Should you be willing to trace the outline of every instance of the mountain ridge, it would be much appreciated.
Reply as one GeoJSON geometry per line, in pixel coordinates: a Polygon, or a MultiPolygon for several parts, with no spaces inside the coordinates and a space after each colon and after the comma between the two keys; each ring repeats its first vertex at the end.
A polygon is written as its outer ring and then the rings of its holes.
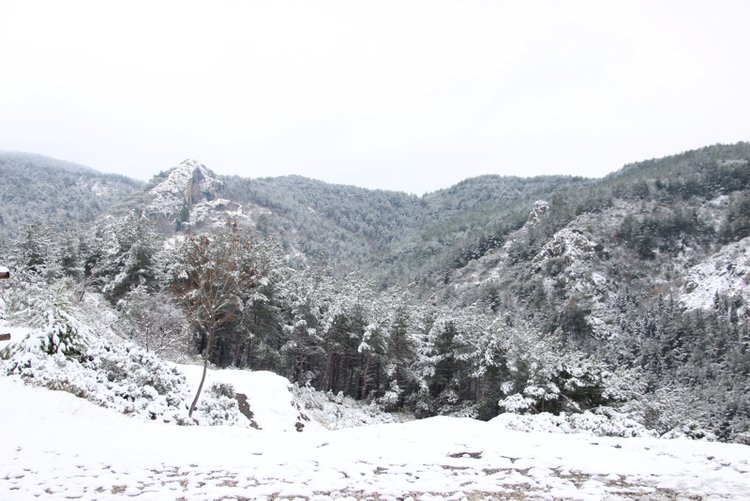
{"type": "MultiPolygon", "coordinates": [[[[295,381],[395,408],[406,407],[421,416],[445,414],[491,418],[499,412],[579,412],[596,407],[620,407],[640,423],[663,434],[679,428],[687,435],[744,441],[750,426],[750,400],[745,393],[750,376],[750,283],[744,260],[750,238],[750,143],[705,148],[639,164],[602,179],[567,177],[523,178],[484,176],[423,196],[327,184],[297,176],[252,179],[218,176],[197,161],[187,161],[154,177],[147,185],[123,185],[86,217],[69,219],[53,211],[48,224],[63,223],[51,228],[14,221],[22,231],[5,242],[6,253],[26,277],[41,273],[51,283],[65,276],[84,291],[101,292],[129,322],[161,322],[149,300],[165,307],[177,326],[196,311],[183,294],[186,282],[240,263],[246,285],[237,287],[232,309],[219,336],[195,331],[191,349],[202,351],[211,338],[215,349],[208,357],[213,364],[276,370],[295,381]],[[215,261],[224,263],[192,275],[178,272],[215,261]],[[130,303],[146,310],[138,317],[128,318],[130,303]]],[[[91,189],[77,177],[33,175],[11,167],[22,206],[42,219],[47,208],[91,202],[91,189]],[[66,179],[79,195],[76,202],[49,194],[44,206],[34,205],[33,186],[48,186],[66,179]]]]}

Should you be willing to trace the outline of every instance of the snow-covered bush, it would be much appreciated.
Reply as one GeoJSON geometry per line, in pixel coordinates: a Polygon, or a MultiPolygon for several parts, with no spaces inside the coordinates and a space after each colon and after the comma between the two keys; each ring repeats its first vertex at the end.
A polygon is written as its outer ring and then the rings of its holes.
{"type": "Polygon", "coordinates": [[[353,398],[344,396],[342,392],[335,394],[316,390],[309,385],[294,384],[292,390],[295,400],[300,403],[305,414],[328,429],[339,429],[371,424],[393,423],[397,416],[384,412],[379,406],[354,400],[353,398]]]}
{"type": "Polygon", "coordinates": [[[508,330],[503,346],[507,378],[500,386],[501,396],[497,404],[502,411],[520,414],[546,412],[557,413],[575,413],[605,405],[626,401],[638,395],[643,389],[634,371],[623,371],[617,376],[606,368],[604,363],[581,352],[559,349],[549,340],[539,335],[514,328],[508,330]]]}
{"type": "Polygon", "coordinates": [[[491,422],[510,430],[528,432],[567,433],[587,433],[597,436],[632,437],[653,437],[657,435],[654,431],[648,429],[625,414],[618,412],[613,409],[604,407],[582,413],[572,414],[563,413],[556,415],[545,412],[533,415],[521,415],[509,413],[502,414],[491,420],[491,422]]]}
{"type": "Polygon", "coordinates": [[[566,416],[571,425],[572,429],[578,431],[586,431],[598,436],[635,437],[641,437],[646,436],[651,437],[656,436],[655,432],[646,428],[640,423],[630,417],[626,414],[609,407],[601,407],[578,414],[571,414],[566,416]]]}
{"type": "Polygon", "coordinates": [[[716,435],[711,432],[706,430],[697,423],[691,420],[690,422],[680,425],[661,435],[661,438],[669,439],[686,438],[696,440],[716,441],[717,439],[716,435]]]}
{"type": "Polygon", "coordinates": [[[125,342],[117,346],[95,338],[91,339],[85,349],[73,357],[60,353],[49,354],[41,348],[48,335],[42,330],[33,330],[24,339],[1,352],[4,359],[2,369],[5,374],[19,376],[29,384],[65,391],[125,414],[147,419],[184,424],[188,423],[185,402],[189,396],[184,376],[159,358],[125,342]]]}
{"type": "Polygon", "coordinates": [[[249,425],[248,421],[240,412],[237,402],[235,389],[231,384],[219,382],[210,385],[202,397],[197,408],[197,412],[194,415],[200,424],[215,425],[249,425]]]}
{"type": "Polygon", "coordinates": [[[28,337],[21,341],[20,349],[33,352],[41,352],[49,355],[60,354],[70,358],[80,358],[92,340],[92,335],[89,329],[76,318],[76,311],[70,296],[70,283],[66,280],[58,282],[50,286],[33,280],[15,286],[9,293],[7,309],[11,321],[28,325],[36,329],[36,335],[28,337]]]}
{"type": "Polygon", "coordinates": [[[441,406],[438,410],[438,415],[455,417],[477,419],[479,414],[476,403],[468,401],[458,401],[454,404],[441,406]]]}
{"type": "Polygon", "coordinates": [[[65,391],[121,413],[144,419],[183,424],[237,424],[240,415],[233,390],[222,387],[210,389],[193,421],[188,418],[187,409],[191,391],[183,374],[177,369],[154,354],[115,336],[111,331],[99,331],[101,322],[91,316],[108,318],[117,316],[103,300],[99,304],[99,309],[89,310],[78,308],[72,300],[70,283],[62,282],[48,289],[33,283],[14,288],[8,314],[14,323],[32,327],[24,337],[5,347],[0,353],[0,373],[18,376],[28,384],[65,391]]]}
{"type": "Polygon", "coordinates": [[[388,411],[392,411],[398,409],[400,403],[402,398],[403,390],[400,389],[397,382],[395,380],[391,382],[390,389],[383,394],[383,396],[377,399],[377,403],[382,406],[384,410],[388,411]]]}
{"type": "Polygon", "coordinates": [[[520,393],[514,393],[503,399],[498,402],[500,409],[506,412],[517,414],[524,414],[530,412],[534,408],[535,400],[524,396],[520,393]]]}
{"type": "Polygon", "coordinates": [[[701,402],[693,395],[687,394],[679,388],[670,388],[666,387],[659,389],[645,398],[630,403],[631,413],[639,417],[647,426],[655,431],[664,438],[688,438],[695,439],[716,440],[716,435],[700,422],[710,421],[711,417],[706,415],[706,402],[701,402]]]}

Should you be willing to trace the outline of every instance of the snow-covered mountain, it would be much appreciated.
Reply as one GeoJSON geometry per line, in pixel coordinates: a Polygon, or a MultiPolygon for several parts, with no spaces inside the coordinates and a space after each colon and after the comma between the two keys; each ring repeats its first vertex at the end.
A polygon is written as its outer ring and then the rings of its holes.
{"type": "MultiPolygon", "coordinates": [[[[229,319],[217,329],[212,364],[273,370],[298,383],[393,409],[405,409],[423,417],[441,414],[492,418],[500,412],[555,413],[563,428],[589,420],[587,412],[608,420],[619,413],[658,436],[682,435],[749,443],[750,401],[747,396],[750,342],[746,256],[750,235],[750,144],[715,146],[632,165],[601,180],[555,177],[525,179],[483,176],[422,197],[333,185],[294,176],[258,180],[219,176],[194,160],[183,162],[127,195],[94,225],[56,235],[54,229],[28,225],[19,238],[5,240],[5,253],[29,283],[14,283],[7,310],[19,315],[33,299],[52,304],[43,291],[62,289],[77,297],[102,292],[131,336],[142,343],[144,333],[176,325],[192,336],[184,352],[196,355],[206,340],[192,297],[217,281],[202,283],[199,278],[215,272],[233,288],[225,310],[213,318],[229,319]],[[239,255],[221,254],[226,250],[243,249],[239,255]],[[168,321],[153,316],[164,311],[168,321]]],[[[182,408],[158,414],[149,399],[153,394],[118,378],[135,366],[98,347],[84,369],[104,370],[110,386],[98,402],[119,410],[178,419],[182,408]]],[[[89,393],[99,376],[76,371],[63,385],[74,392],[89,393]]],[[[221,405],[200,411],[209,422],[222,412],[221,405]]],[[[175,394],[184,395],[187,382],[174,385],[175,394]]],[[[212,390],[217,401],[223,396],[219,387],[212,390]]],[[[159,400],[175,399],[157,390],[159,400]]],[[[91,183],[88,190],[108,193],[91,183]]]]}
{"type": "Polygon", "coordinates": [[[98,217],[116,210],[118,205],[142,189],[142,183],[119,175],[103,174],[87,167],[39,155],[23,153],[0,152],[0,178],[2,185],[0,191],[0,244],[5,241],[6,245],[19,234],[24,225],[36,219],[56,228],[91,223],[98,217]]]}

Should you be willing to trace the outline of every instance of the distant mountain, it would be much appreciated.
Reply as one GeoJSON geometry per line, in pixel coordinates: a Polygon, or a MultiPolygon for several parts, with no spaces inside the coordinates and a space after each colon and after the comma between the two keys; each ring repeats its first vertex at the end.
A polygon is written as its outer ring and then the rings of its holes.
{"type": "Polygon", "coordinates": [[[467,180],[451,188],[419,197],[402,193],[329,184],[297,176],[259,179],[225,178],[225,197],[266,210],[257,220],[256,228],[262,236],[274,236],[290,248],[327,263],[336,273],[343,274],[356,270],[384,285],[410,283],[447,266],[455,253],[469,240],[481,237],[487,230],[502,227],[527,212],[535,200],[565,186],[584,185],[589,181],[578,178],[550,177],[529,179],[489,176],[467,180]]]}
{"type": "Polygon", "coordinates": [[[727,146],[717,145],[661,159],[634,163],[600,180],[566,177],[521,178],[489,176],[468,179],[452,187],[419,197],[401,193],[330,184],[298,176],[252,179],[218,175],[195,160],[187,160],[155,177],[147,184],[41,156],[12,153],[0,154],[0,167],[6,188],[0,195],[0,230],[10,231],[31,218],[43,218],[54,225],[90,221],[104,213],[122,214],[128,209],[142,209],[165,235],[189,231],[209,231],[230,221],[251,227],[260,238],[275,237],[290,254],[325,264],[339,276],[355,270],[382,285],[411,284],[423,291],[445,290],[445,294],[465,296],[465,301],[484,301],[499,288],[516,297],[527,297],[521,288],[538,287],[553,298],[554,283],[578,282],[576,295],[593,304],[593,290],[601,290],[601,285],[584,287],[575,269],[581,267],[604,278],[608,291],[626,286],[644,293],[654,288],[655,278],[678,287],[690,268],[724,246],[750,235],[750,214],[748,196],[750,145],[741,143],[727,146]],[[544,213],[534,206],[538,200],[544,200],[544,213]]]}
{"type": "Polygon", "coordinates": [[[0,151],[0,156],[5,164],[24,165],[37,169],[46,169],[76,173],[99,174],[95,169],[79,164],[34,153],[7,151],[0,151]]]}
{"type": "Polygon", "coordinates": [[[7,246],[21,226],[36,218],[53,227],[91,222],[101,215],[114,210],[119,203],[141,187],[143,183],[118,175],[100,173],[87,167],[34,154],[6,152],[0,152],[0,177],[2,184],[0,191],[0,248],[4,241],[7,246]]]}
{"type": "Polygon", "coordinates": [[[452,187],[419,197],[401,193],[330,184],[298,176],[253,179],[218,175],[195,160],[188,160],[155,176],[148,184],[35,155],[2,154],[0,162],[8,188],[0,196],[0,222],[7,232],[30,217],[42,217],[55,224],[73,221],[89,221],[103,213],[123,214],[126,209],[143,209],[163,233],[206,231],[231,221],[251,227],[260,238],[274,237],[291,254],[327,264],[339,276],[356,270],[381,285],[416,284],[425,292],[446,284],[449,295],[467,293],[466,301],[485,300],[474,282],[492,289],[520,281],[528,285],[541,279],[549,293],[551,279],[562,280],[568,268],[559,269],[558,260],[573,266],[567,249],[558,257],[550,247],[565,246],[565,235],[580,235],[606,250],[607,259],[598,264],[610,287],[647,283],[638,279],[643,269],[649,279],[661,274],[666,265],[675,273],[677,255],[691,265],[710,254],[712,248],[746,237],[750,228],[744,209],[750,147],[746,142],[728,146],[713,146],[661,159],[638,162],[599,180],[565,177],[520,178],[489,176],[468,179],[452,187]],[[533,228],[527,220],[538,199],[546,201],[549,210],[533,228]]]}
{"type": "Polygon", "coordinates": [[[356,270],[383,285],[410,283],[437,268],[444,269],[469,239],[480,238],[487,230],[520,224],[534,201],[564,187],[584,186],[591,182],[582,178],[544,177],[530,179],[488,176],[467,180],[451,188],[419,197],[402,193],[329,184],[299,176],[253,179],[219,176],[195,160],[187,160],[154,177],[130,203],[131,207],[144,209],[164,234],[191,231],[206,231],[230,221],[253,228],[259,238],[272,237],[280,242],[289,253],[324,263],[340,276],[356,270]]]}

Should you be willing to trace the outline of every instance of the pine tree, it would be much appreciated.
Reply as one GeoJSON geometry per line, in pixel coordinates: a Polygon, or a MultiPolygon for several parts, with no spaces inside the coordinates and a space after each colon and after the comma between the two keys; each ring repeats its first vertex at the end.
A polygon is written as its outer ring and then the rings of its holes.
{"type": "Polygon", "coordinates": [[[26,273],[40,277],[46,280],[53,280],[60,277],[58,266],[53,257],[53,251],[55,243],[50,228],[40,220],[36,219],[26,224],[21,228],[20,233],[15,242],[12,265],[19,273],[26,273]]]}
{"type": "Polygon", "coordinates": [[[154,266],[154,258],[159,246],[159,240],[148,218],[141,211],[133,211],[115,226],[116,249],[114,253],[108,256],[108,272],[102,291],[111,302],[115,303],[133,288],[141,284],[152,284],[155,275],[154,266]]]}
{"type": "Polygon", "coordinates": [[[388,390],[395,393],[397,400],[396,407],[401,409],[404,405],[406,395],[415,391],[417,387],[416,378],[412,366],[417,358],[417,340],[414,332],[413,321],[409,312],[409,306],[406,299],[401,298],[392,315],[388,338],[387,358],[388,362],[387,372],[391,379],[388,390]]]}

